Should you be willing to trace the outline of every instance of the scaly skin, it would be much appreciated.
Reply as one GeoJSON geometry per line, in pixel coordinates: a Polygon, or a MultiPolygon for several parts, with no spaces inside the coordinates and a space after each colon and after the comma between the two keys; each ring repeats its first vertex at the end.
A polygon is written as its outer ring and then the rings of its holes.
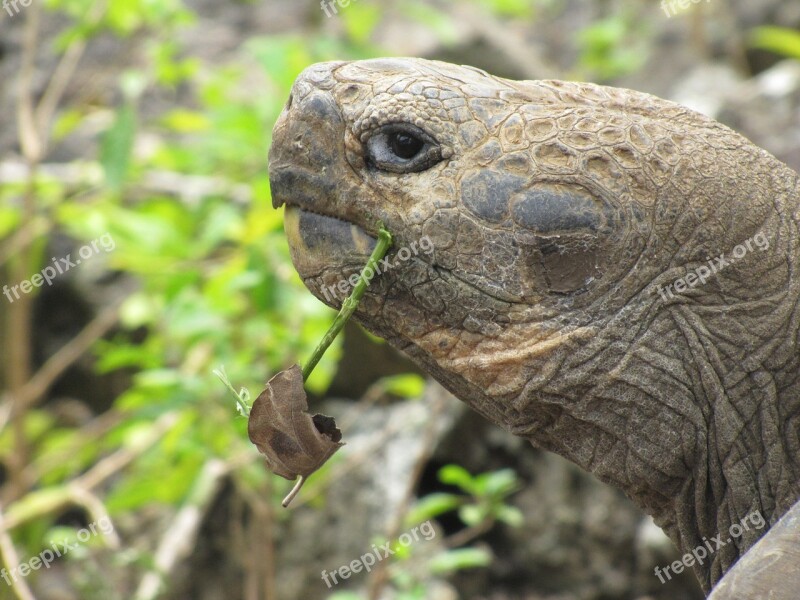
{"type": "MultiPolygon", "coordinates": [[[[286,226],[295,265],[310,291],[334,308],[342,301],[328,290],[365,263],[380,219],[395,236],[394,266],[375,280],[355,316],[366,328],[402,350],[463,401],[500,426],[566,458],[621,489],[655,519],[684,553],[705,543],[757,510],[771,525],[800,498],[800,369],[796,339],[800,328],[797,217],[800,184],[797,173],[729,128],[680,106],[643,93],[582,83],[504,80],[475,69],[415,59],[384,59],[350,63],[328,63],[311,66],[296,81],[290,100],[275,127],[269,165],[274,205],[287,205],[286,226]],[[710,261],[716,271],[686,289],[667,286],[710,261]],[[425,146],[410,159],[409,140],[410,135],[425,146]],[[417,250],[425,235],[434,243],[430,255],[417,250]],[[418,248],[407,261],[396,258],[403,248],[418,248]]],[[[693,567],[706,592],[765,531],[751,527],[693,567]]]]}

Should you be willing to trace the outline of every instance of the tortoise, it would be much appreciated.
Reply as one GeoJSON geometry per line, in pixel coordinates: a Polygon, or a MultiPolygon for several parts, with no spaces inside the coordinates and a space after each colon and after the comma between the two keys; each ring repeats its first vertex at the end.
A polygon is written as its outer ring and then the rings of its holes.
{"type": "Polygon", "coordinates": [[[707,594],[743,555],[747,557],[721,583],[712,598],[798,598],[800,582],[798,528],[800,488],[800,355],[798,351],[800,276],[800,179],[792,169],[726,126],[682,106],[637,91],[566,81],[514,81],[495,77],[479,69],[410,57],[310,65],[297,79],[273,133],[268,166],[274,207],[285,207],[285,226],[294,265],[309,290],[325,303],[338,309],[337,284],[360,270],[374,245],[379,221],[393,233],[396,244],[355,313],[356,321],[403,352],[465,403],[497,425],[567,459],[622,490],[662,528],[684,555],[666,574],[691,567],[707,594]],[[416,252],[425,240],[432,251],[416,252]]]}

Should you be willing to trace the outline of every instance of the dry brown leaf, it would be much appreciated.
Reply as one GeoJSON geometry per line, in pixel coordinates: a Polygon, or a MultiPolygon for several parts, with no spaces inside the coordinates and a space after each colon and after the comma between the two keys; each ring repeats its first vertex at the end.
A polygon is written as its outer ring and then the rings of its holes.
{"type": "MultiPolygon", "coordinates": [[[[344,444],[340,442],[342,435],[333,418],[319,414],[309,415],[307,398],[303,385],[302,371],[297,364],[271,377],[266,388],[253,403],[248,422],[248,436],[265,457],[271,472],[293,481],[300,475],[302,481],[319,468],[344,444]]],[[[288,504],[293,494],[283,504],[288,504]]]]}

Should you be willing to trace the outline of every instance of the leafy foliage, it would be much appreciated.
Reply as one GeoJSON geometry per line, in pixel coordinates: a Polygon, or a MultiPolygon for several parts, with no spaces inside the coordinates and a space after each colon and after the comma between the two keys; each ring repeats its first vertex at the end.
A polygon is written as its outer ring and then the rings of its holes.
{"type": "Polygon", "coordinates": [[[458,487],[464,494],[437,493],[426,496],[420,500],[408,516],[409,522],[419,522],[434,518],[451,511],[457,510],[459,517],[467,527],[480,528],[490,525],[496,521],[503,522],[513,527],[521,526],[523,515],[514,507],[506,504],[507,497],[519,489],[519,482],[513,470],[507,469],[484,473],[474,476],[461,466],[452,464],[444,467],[439,471],[439,479],[442,483],[458,487]]]}
{"type": "Polygon", "coordinates": [[[580,50],[578,66],[585,78],[606,80],[634,72],[642,67],[647,57],[647,41],[637,29],[643,26],[622,14],[597,21],[579,33],[577,39],[580,50]]]}
{"type": "MultiPolygon", "coordinates": [[[[7,239],[27,226],[37,239],[27,249],[32,273],[48,263],[47,236],[63,232],[77,245],[108,235],[115,248],[95,258],[98,270],[131,286],[120,308],[120,327],[92,348],[97,375],[125,375],[131,382],[102,416],[83,424],[60,420],[49,407],[28,409],[20,420],[29,456],[30,489],[3,509],[20,552],[33,556],[55,536],[67,535],[58,519],[75,503],[73,483],[82,477],[103,475],[104,460],[128,460],[95,490],[103,510],[121,522],[136,523],[153,508],[190,506],[207,483],[207,466],[218,459],[237,463],[231,475],[240,491],[279,502],[291,485],[265,471],[247,439],[248,398],[233,390],[242,403],[238,414],[213,371],[223,364],[226,381],[259,390],[270,374],[309,356],[334,314],[308,294],[292,268],[282,228],[282,214],[272,208],[266,162],[272,128],[298,72],[316,61],[361,59],[388,54],[375,38],[375,29],[394,13],[365,0],[339,12],[341,34],[257,36],[243,41],[225,62],[190,56],[182,40],[198,23],[197,14],[180,0],[95,3],[91,0],[48,0],[46,8],[59,16],[61,28],[53,49],[66,57],[103,37],[141,42],[144,51],[104,98],[73,98],[59,106],[50,134],[51,145],[97,141],[72,167],[77,176],[69,180],[38,171],[29,183],[36,203],[32,216],[23,211],[24,182],[0,186],[0,238],[7,239]]],[[[515,527],[522,517],[506,501],[519,484],[510,470],[473,476],[454,464],[442,470],[441,481],[456,486],[462,493],[430,495],[416,506],[409,518],[417,523],[455,510],[468,529],[481,530],[499,521],[515,527]]],[[[123,569],[132,577],[155,568],[152,553],[132,547],[113,554],[111,569],[89,545],[70,557],[81,565],[71,573],[83,599],[121,598],[116,580],[123,569]]],[[[633,70],[640,64],[636,49],[619,50],[632,31],[626,21],[612,18],[581,34],[581,69],[607,77],[633,70]]],[[[445,45],[458,40],[458,25],[441,6],[419,0],[398,5],[397,12],[427,27],[445,45]]],[[[502,19],[531,19],[554,0],[473,0],[474,4],[502,19]]],[[[427,566],[430,572],[445,572],[485,565],[492,559],[484,550],[469,547],[447,550],[427,566]]],[[[402,375],[378,383],[384,392],[403,398],[420,397],[424,383],[418,376],[402,375]]],[[[402,561],[391,577],[399,599],[425,598],[419,578],[404,570],[402,561]]],[[[337,346],[306,383],[311,392],[323,393],[332,378],[337,346]]],[[[0,452],[11,456],[17,442],[11,428],[0,429],[0,452]]]]}
{"type": "Polygon", "coordinates": [[[750,34],[750,45],[755,48],[758,48],[770,51],[780,55],[800,60],[800,32],[791,29],[773,26],[762,26],[752,30],[750,34]]]}

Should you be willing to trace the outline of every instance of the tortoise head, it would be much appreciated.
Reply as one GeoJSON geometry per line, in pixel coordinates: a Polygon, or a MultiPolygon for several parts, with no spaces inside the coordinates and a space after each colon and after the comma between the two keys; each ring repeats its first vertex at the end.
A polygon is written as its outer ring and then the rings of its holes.
{"type": "MultiPolygon", "coordinates": [[[[438,360],[475,353],[477,341],[497,340],[490,352],[518,341],[552,340],[600,317],[595,305],[642,250],[646,234],[639,207],[621,202],[614,190],[582,175],[581,162],[599,163],[599,156],[579,153],[558,140],[557,114],[565,109],[551,91],[533,92],[521,84],[492,77],[480,70],[412,59],[386,59],[349,63],[325,63],[312,66],[301,74],[275,127],[270,158],[270,177],[275,207],[286,205],[285,225],[296,268],[311,291],[329,305],[338,306],[350,288],[348,280],[364,263],[373,246],[377,223],[382,220],[395,237],[395,245],[358,316],[370,329],[406,347],[414,346],[438,360]]],[[[493,379],[490,362],[482,370],[493,379]]],[[[498,381],[498,390],[511,388],[498,381]]],[[[606,301],[604,315],[613,309],[606,301]]]]}
{"type": "MultiPolygon", "coordinates": [[[[719,220],[733,219],[740,207],[694,202],[684,193],[704,183],[707,198],[721,193],[721,183],[711,176],[719,166],[713,137],[731,134],[701,116],[645,94],[590,85],[561,82],[516,82],[493,77],[477,69],[415,59],[381,59],[315,64],[299,76],[274,130],[269,163],[274,206],[286,205],[285,225],[295,266],[312,293],[331,306],[338,306],[352,287],[350,283],[374,247],[377,222],[384,222],[397,241],[356,318],[430,367],[460,375],[482,395],[501,397],[500,409],[531,387],[531,379],[552,371],[541,361],[558,362],[610,324],[628,324],[663,305],[664,287],[685,271],[686,265],[708,260],[757,232],[758,218],[724,230],[707,222],[712,211],[719,220]],[[676,131],[684,123],[698,132],[697,140],[676,131]]],[[[520,425],[502,420],[517,432],[520,425]]],[[[750,206],[758,214],[769,209],[750,206]]]]}

